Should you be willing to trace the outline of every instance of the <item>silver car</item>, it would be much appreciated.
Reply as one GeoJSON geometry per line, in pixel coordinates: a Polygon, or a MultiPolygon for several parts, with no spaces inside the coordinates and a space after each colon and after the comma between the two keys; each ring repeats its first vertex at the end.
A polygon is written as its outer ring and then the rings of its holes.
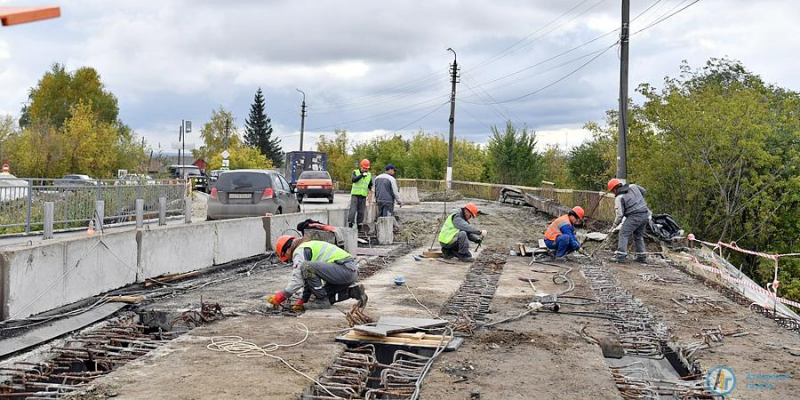
{"type": "Polygon", "coordinates": [[[215,185],[211,191],[207,207],[207,219],[212,220],[218,219],[263,216],[268,213],[273,214],[279,214],[299,212],[300,206],[288,183],[280,173],[270,170],[235,170],[222,172],[219,176],[215,185]]]}

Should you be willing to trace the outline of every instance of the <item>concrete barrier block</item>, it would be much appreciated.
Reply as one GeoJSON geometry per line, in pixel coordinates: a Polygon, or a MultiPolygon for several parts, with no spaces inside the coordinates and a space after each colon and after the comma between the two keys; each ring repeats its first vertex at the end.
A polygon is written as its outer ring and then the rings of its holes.
{"type": "Polygon", "coordinates": [[[369,223],[376,222],[376,221],[378,217],[378,210],[377,203],[367,203],[366,208],[366,212],[365,217],[363,222],[365,223],[369,223]]]}
{"type": "Polygon", "coordinates": [[[51,244],[26,247],[12,247],[0,252],[0,261],[2,272],[2,319],[13,319],[24,318],[59,306],[64,304],[62,284],[65,267],[65,247],[61,241],[55,241],[51,244]]]}
{"type": "Polygon", "coordinates": [[[327,224],[333,226],[339,227],[343,227],[347,226],[348,208],[344,208],[340,209],[327,209],[328,216],[328,220],[327,224]]]}
{"type": "Polygon", "coordinates": [[[345,244],[344,249],[354,257],[355,257],[357,253],[358,243],[358,232],[357,228],[337,227],[337,229],[344,240],[345,244]]]}
{"type": "Polygon", "coordinates": [[[151,278],[166,274],[187,272],[212,266],[214,262],[216,227],[215,222],[201,222],[188,225],[176,225],[140,230],[139,236],[141,252],[140,260],[144,278],[151,278]]]}
{"type": "Polygon", "coordinates": [[[214,264],[222,264],[236,260],[246,258],[265,253],[268,246],[266,229],[263,221],[264,217],[258,217],[254,218],[250,218],[216,221],[216,240],[214,260],[214,264]]]}
{"type": "Polygon", "coordinates": [[[99,235],[89,238],[70,240],[64,242],[67,268],[77,266],[64,277],[62,288],[63,305],[77,301],[134,283],[137,277],[137,258],[138,252],[136,236],[136,231],[130,230],[121,232],[99,235]]]}
{"type": "Polygon", "coordinates": [[[379,217],[376,224],[377,235],[377,239],[379,244],[384,245],[392,244],[394,240],[394,235],[393,231],[394,225],[394,217],[379,217]]]}
{"type": "Polygon", "coordinates": [[[417,187],[400,187],[400,197],[404,204],[413,205],[420,204],[420,199],[419,199],[417,187]]]}
{"type": "Polygon", "coordinates": [[[299,235],[295,231],[299,223],[308,219],[316,220],[323,223],[328,224],[328,212],[325,210],[290,214],[276,215],[265,217],[263,221],[267,236],[268,248],[272,251],[275,242],[280,235],[284,234],[290,234],[299,235]]]}

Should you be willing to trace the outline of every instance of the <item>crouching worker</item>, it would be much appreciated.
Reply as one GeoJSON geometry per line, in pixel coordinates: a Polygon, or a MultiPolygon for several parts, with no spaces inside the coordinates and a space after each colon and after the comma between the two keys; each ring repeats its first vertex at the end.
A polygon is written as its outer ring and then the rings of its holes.
{"type": "Polygon", "coordinates": [[[270,296],[267,301],[274,306],[278,306],[302,288],[302,296],[292,308],[297,311],[303,311],[312,294],[321,300],[325,299],[331,304],[350,299],[356,299],[362,309],[366,304],[368,299],[363,286],[354,284],[358,277],[358,270],[356,262],[350,254],[336,246],[322,241],[313,241],[306,238],[298,238],[289,235],[285,235],[278,238],[275,247],[276,253],[280,260],[286,262],[291,258],[293,266],[292,274],[286,287],[270,296]]]}
{"type": "Polygon", "coordinates": [[[569,253],[576,251],[581,247],[575,235],[574,225],[584,217],[584,211],[582,207],[577,206],[572,209],[568,213],[557,218],[551,223],[545,233],[544,243],[550,249],[556,250],[555,257],[556,261],[564,261],[564,257],[569,253]]]}
{"type": "Polygon", "coordinates": [[[448,259],[455,257],[464,262],[472,262],[473,260],[470,250],[470,242],[477,243],[481,243],[487,234],[487,230],[479,230],[471,225],[468,221],[478,215],[478,207],[472,203],[468,203],[462,208],[458,209],[453,213],[447,217],[438,237],[441,247],[443,258],[448,259]]]}

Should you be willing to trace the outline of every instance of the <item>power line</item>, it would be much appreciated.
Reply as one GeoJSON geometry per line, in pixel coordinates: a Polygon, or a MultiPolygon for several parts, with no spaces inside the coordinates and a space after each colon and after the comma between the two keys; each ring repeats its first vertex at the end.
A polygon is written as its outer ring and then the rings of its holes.
{"type": "Polygon", "coordinates": [[[308,130],[317,130],[335,127],[337,127],[341,125],[355,123],[377,118],[383,116],[392,114],[413,108],[434,101],[451,96],[448,94],[443,96],[439,96],[420,102],[408,106],[378,114],[371,116],[343,122],[341,122],[329,125],[317,127],[308,130]]]}
{"type": "Polygon", "coordinates": [[[402,130],[426,118],[440,109],[444,106],[450,103],[448,102],[450,101],[446,101],[435,108],[431,111],[427,113],[419,118],[399,128],[392,130],[395,132],[402,130]]]}
{"type": "Polygon", "coordinates": [[[609,50],[617,45],[620,42],[615,42],[615,43],[607,47],[600,52],[585,63],[565,75],[546,85],[536,90],[520,96],[506,100],[489,103],[481,103],[462,100],[461,101],[466,103],[479,105],[500,104],[512,102],[535,95],[555,85],[576,73],[587,66],[609,50]]]}
{"type": "MultiPolygon", "coordinates": [[[[635,35],[645,30],[655,26],[662,22],[683,11],[695,4],[701,0],[694,0],[693,2],[685,6],[677,11],[670,14],[642,28],[631,34],[631,36],[635,35]]],[[[682,2],[672,9],[674,9],[684,3],[682,2]]]]}

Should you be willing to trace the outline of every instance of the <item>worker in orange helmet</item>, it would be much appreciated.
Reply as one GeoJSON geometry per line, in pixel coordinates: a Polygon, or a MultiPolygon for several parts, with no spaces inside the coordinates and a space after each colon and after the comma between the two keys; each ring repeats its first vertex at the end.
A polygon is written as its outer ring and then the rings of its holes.
{"type": "Polygon", "coordinates": [[[287,261],[292,260],[293,270],[287,286],[269,297],[267,301],[274,306],[278,306],[302,288],[304,289],[301,297],[292,308],[298,311],[303,311],[312,294],[317,298],[327,300],[331,304],[350,299],[357,299],[360,307],[364,307],[368,301],[363,285],[354,285],[358,277],[358,268],[353,257],[346,251],[332,244],[321,241],[315,241],[305,237],[299,238],[289,235],[284,235],[279,237],[275,245],[276,254],[281,261],[287,261]]]}
{"type": "Polygon", "coordinates": [[[464,207],[454,210],[446,219],[442,227],[438,237],[441,247],[443,258],[448,259],[456,257],[463,262],[472,262],[473,260],[470,250],[470,246],[469,242],[481,243],[487,234],[487,230],[480,230],[472,226],[468,221],[478,216],[479,212],[478,207],[472,203],[467,203],[464,207]]]}
{"type": "Polygon", "coordinates": [[[632,235],[634,239],[635,261],[646,264],[646,249],[644,239],[645,230],[651,217],[651,213],[643,196],[647,192],[643,187],[633,184],[628,185],[618,179],[614,178],[608,181],[608,190],[615,194],[615,220],[609,232],[619,231],[618,247],[610,261],[620,263],[626,263],[628,242],[632,235]]]}
{"type": "Polygon", "coordinates": [[[584,218],[584,209],[579,206],[575,206],[566,214],[560,216],[552,221],[545,232],[544,241],[548,248],[556,250],[555,261],[564,262],[566,254],[576,251],[580,248],[580,244],[575,235],[574,227],[578,222],[584,218]]]}
{"type": "Polygon", "coordinates": [[[356,222],[356,213],[357,215],[357,227],[360,229],[363,223],[366,212],[366,207],[367,199],[372,191],[373,187],[373,180],[370,171],[370,162],[367,158],[360,161],[360,169],[354,170],[351,176],[352,183],[351,194],[351,198],[348,217],[348,226],[353,227],[356,222]]]}

